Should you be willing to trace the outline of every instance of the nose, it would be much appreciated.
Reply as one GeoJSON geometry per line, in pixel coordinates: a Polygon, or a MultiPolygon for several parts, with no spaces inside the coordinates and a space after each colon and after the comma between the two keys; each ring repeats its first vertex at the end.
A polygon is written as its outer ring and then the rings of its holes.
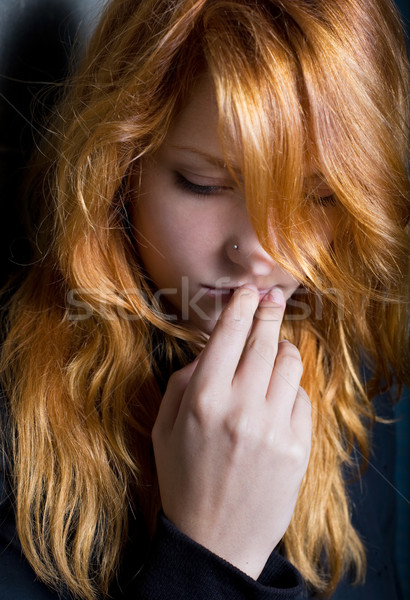
{"type": "Polygon", "coordinates": [[[237,223],[235,228],[226,241],[226,255],[231,262],[240,267],[247,273],[257,276],[265,276],[270,274],[274,268],[276,264],[274,260],[266,251],[262,246],[251,223],[248,215],[246,213],[246,222],[242,223],[241,226],[237,223]]]}

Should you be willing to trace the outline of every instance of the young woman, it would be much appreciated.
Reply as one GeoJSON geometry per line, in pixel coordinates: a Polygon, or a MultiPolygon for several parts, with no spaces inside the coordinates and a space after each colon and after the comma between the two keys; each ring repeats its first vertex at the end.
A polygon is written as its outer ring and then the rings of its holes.
{"type": "Polygon", "coordinates": [[[79,73],[70,80],[33,175],[30,191],[34,209],[41,207],[32,268],[7,295],[1,363],[3,454],[2,477],[0,591],[5,598],[160,599],[293,599],[321,594],[335,598],[399,598],[392,545],[393,466],[391,400],[398,397],[409,360],[406,332],[408,285],[407,66],[399,19],[389,0],[257,0],[114,0],[108,4],[79,73]]]}

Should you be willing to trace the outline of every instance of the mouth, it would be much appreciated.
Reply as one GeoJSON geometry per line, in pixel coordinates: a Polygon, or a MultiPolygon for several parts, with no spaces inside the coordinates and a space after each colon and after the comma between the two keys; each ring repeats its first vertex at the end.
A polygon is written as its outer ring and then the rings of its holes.
{"type": "Polygon", "coordinates": [[[208,286],[203,286],[206,292],[206,296],[210,297],[211,298],[219,298],[228,301],[232,296],[237,288],[216,288],[208,286]]]}
{"type": "MultiPolygon", "coordinates": [[[[230,300],[234,293],[240,286],[233,287],[229,288],[207,286],[202,286],[206,293],[207,297],[218,299],[222,302],[226,303],[230,300]]],[[[273,286],[265,289],[258,289],[259,295],[260,300],[271,290],[273,286]]]]}

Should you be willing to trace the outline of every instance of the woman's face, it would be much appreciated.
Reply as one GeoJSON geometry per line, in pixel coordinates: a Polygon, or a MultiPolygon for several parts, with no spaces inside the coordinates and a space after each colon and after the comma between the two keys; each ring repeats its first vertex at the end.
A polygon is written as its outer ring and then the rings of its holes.
{"type": "Polygon", "coordinates": [[[254,284],[262,295],[272,287],[280,287],[287,300],[299,285],[298,281],[274,261],[262,247],[250,222],[244,198],[224,164],[217,132],[218,122],[218,111],[212,84],[205,76],[199,82],[188,105],[180,112],[159,150],[154,156],[143,160],[140,178],[134,185],[140,191],[133,204],[131,218],[138,250],[144,267],[157,289],[157,297],[168,300],[174,310],[175,316],[209,334],[213,329],[223,308],[232,294],[232,290],[244,284],[254,284]]]}

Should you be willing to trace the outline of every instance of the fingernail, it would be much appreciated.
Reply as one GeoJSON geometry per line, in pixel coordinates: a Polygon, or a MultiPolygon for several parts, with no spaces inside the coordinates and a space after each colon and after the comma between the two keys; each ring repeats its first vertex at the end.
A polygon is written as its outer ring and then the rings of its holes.
{"type": "Polygon", "coordinates": [[[267,302],[276,304],[280,306],[284,305],[285,301],[284,295],[281,289],[277,288],[275,288],[271,290],[262,298],[262,303],[267,302]]]}
{"type": "Polygon", "coordinates": [[[247,289],[251,290],[255,292],[258,292],[258,288],[255,286],[251,284],[245,284],[239,288],[237,289],[243,289],[241,290],[247,289]]]}

